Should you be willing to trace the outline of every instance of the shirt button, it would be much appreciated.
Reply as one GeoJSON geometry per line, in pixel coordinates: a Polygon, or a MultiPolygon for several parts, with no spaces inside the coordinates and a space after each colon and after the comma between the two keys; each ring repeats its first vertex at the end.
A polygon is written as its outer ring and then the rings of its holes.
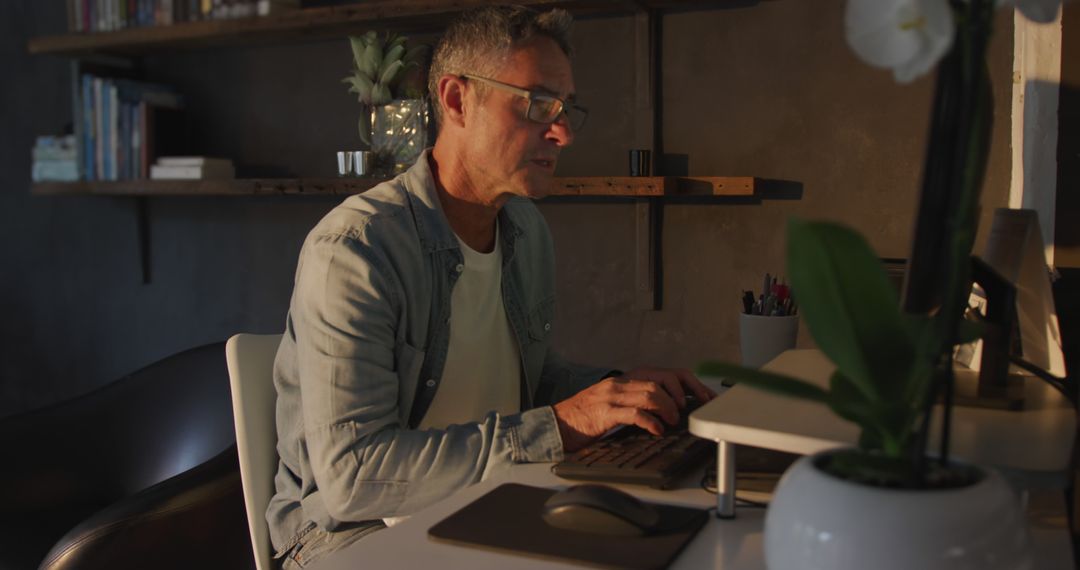
{"type": "Polygon", "coordinates": [[[549,323],[545,323],[544,326],[544,330],[546,331],[550,331],[551,327],[551,324],[549,323]]]}
{"type": "Polygon", "coordinates": [[[428,388],[432,388],[436,386],[436,381],[433,379],[428,379],[425,383],[428,388]]]}
{"type": "Polygon", "coordinates": [[[455,271],[458,273],[464,272],[463,271],[465,267],[463,264],[457,264],[455,268],[455,271]]]}

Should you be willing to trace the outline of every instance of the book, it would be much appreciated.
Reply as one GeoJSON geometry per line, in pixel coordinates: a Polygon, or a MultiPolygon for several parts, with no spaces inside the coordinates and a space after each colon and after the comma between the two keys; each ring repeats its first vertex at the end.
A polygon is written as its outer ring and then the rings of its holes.
{"type": "Polygon", "coordinates": [[[123,100],[129,102],[145,101],[149,104],[160,107],[176,109],[184,107],[184,97],[174,89],[164,85],[131,79],[114,79],[119,97],[123,100]]]}
{"type": "Polygon", "coordinates": [[[79,166],[85,180],[120,180],[146,177],[149,173],[149,166],[158,153],[175,154],[186,153],[188,126],[183,115],[185,103],[183,96],[172,87],[123,77],[104,77],[84,72],[79,77],[80,87],[77,91],[74,120],[79,149],[79,166]]]}
{"type": "Polygon", "coordinates": [[[92,101],[93,109],[92,113],[94,122],[93,131],[93,148],[94,164],[93,171],[95,180],[105,180],[104,171],[103,159],[104,155],[103,142],[104,137],[103,130],[104,125],[102,117],[103,112],[102,101],[102,88],[103,80],[98,77],[93,77],[92,101]]]}
{"type": "Polygon", "coordinates": [[[75,139],[75,135],[68,135],[64,136],[40,136],[36,138],[35,144],[32,150],[32,158],[34,161],[57,160],[75,160],[77,157],[75,139]]]}
{"type": "Polygon", "coordinates": [[[108,123],[106,127],[108,145],[106,148],[106,158],[107,162],[106,170],[108,174],[107,180],[120,180],[118,169],[118,154],[120,146],[119,138],[120,134],[119,100],[117,88],[114,82],[108,82],[108,95],[106,116],[108,117],[108,123]]]}
{"type": "Polygon", "coordinates": [[[36,138],[32,153],[32,178],[33,182],[50,181],[73,181],[78,180],[77,136],[73,135],[63,136],[40,136],[36,138]]]}
{"type": "Polygon", "coordinates": [[[166,166],[209,166],[213,168],[220,168],[226,166],[232,167],[232,162],[230,159],[196,156],[162,156],[157,159],[156,164],[166,166]]]}
{"type": "Polygon", "coordinates": [[[256,14],[261,17],[277,14],[283,12],[300,8],[300,0],[258,0],[256,6],[256,14]]]}
{"type": "Polygon", "coordinates": [[[150,178],[158,180],[171,179],[197,180],[202,179],[231,179],[235,177],[235,173],[231,164],[223,165],[186,165],[182,166],[155,164],[150,168],[150,178]]]}
{"type": "Polygon", "coordinates": [[[69,160],[57,160],[35,161],[32,165],[32,182],[58,181],[69,182],[78,180],[78,168],[75,159],[69,160]]]}

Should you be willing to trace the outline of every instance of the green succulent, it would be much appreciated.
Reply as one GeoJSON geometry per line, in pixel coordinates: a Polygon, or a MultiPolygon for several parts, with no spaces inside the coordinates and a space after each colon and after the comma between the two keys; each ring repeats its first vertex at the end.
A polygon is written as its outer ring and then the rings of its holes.
{"type": "Polygon", "coordinates": [[[370,145],[370,109],[390,102],[396,97],[414,98],[423,96],[421,89],[405,86],[402,81],[409,69],[419,68],[428,45],[420,44],[407,49],[407,37],[388,33],[383,39],[373,30],[362,35],[349,37],[354,63],[352,74],[344,78],[343,82],[349,84],[348,93],[355,93],[365,111],[361,116],[359,128],[361,139],[370,145]]]}

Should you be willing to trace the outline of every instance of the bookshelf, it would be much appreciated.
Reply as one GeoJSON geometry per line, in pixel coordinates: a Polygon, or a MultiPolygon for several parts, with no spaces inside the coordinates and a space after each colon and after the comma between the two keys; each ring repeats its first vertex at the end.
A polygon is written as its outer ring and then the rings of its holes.
{"type": "MultiPolygon", "coordinates": [[[[83,57],[99,54],[136,55],[157,50],[202,48],[275,42],[301,42],[332,37],[341,37],[351,32],[391,28],[401,31],[416,31],[436,28],[445,23],[448,18],[466,8],[503,3],[496,0],[373,0],[360,3],[293,10],[265,17],[188,22],[165,26],[132,28],[107,32],[50,35],[30,39],[27,46],[29,53],[83,57]]],[[[637,0],[516,0],[516,3],[541,8],[562,7],[578,15],[594,15],[630,13],[636,10],[679,5],[735,3],[742,0],[711,1],[637,0]]]]}
{"type": "MultiPolygon", "coordinates": [[[[29,53],[75,57],[73,78],[78,78],[80,64],[101,61],[138,61],[141,56],[163,51],[213,49],[245,45],[299,43],[324,40],[367,30],[391,30],[408,33],[438,30],[454,15],[464,9],[504,2],[500,0],[369,0],[342,5],[299,9],[259,18],[188,22],[160,27],[132,28],[106,32],[57,34],[29,39],[27,46],[29,53]]],[[[660,283],[661,221],[665,197],[687,197],[707,203],[726,203],[769,198],[777,188],[790,183],[749,177],[592,177],[557,178],[555,198],[627,198],[635,200],[637,302],[642,308],[660,309],[660,283]]],[[[299,178],[178,181],[153,180],[97,181],[33,184],[31,193],[40,196],[130,196],[140,204],[140,227],[145,227],[145,198],[159,196],[257,196],[346,195],[364,192],[382,180],[358,178],[299,178]]],[[[665,9],[722,8],[756,4],[759,0],[514,0],[537,9],[560,7],[580,16],[632,15],[635,38],[636,86],[656,156],[663,155],[662,114],[654,102],[661,98],[659,43],[660,20],[665,9]]]]}
{"type": "MultiPolygon", "coordinates": [[[[264,17],[186,22],[165,26],[136,27],[104,32],[58,34],[33,38],[28,41],[27,48],[31,54],[59,55],[74,58],[73,80],[78,80],[83,61],[92,62],[103,56],[135,57],[161,50],[218,48],[272,42],[302,42],[328,38],[340,38],[352,32],[373,29],[413,30],[438,28],[455,14],[466,8],[503,3],[499,0],[368,0],[349,4],[291,10],[264,17]]],[[[179,181],[146,180],[55,182],[33,184],[31,192],[36,195],[156,196],[161,195],[288,195],[349,194],[362,192],[378,182],[370,179],[271,179],[179,181]]],[[[556,196],[601,196],[654,197],[678,195],[713,196],[754,196],[756,183],[753,177],[577,177],[560,179],[556,196]]],[[[540,9],[561,7],[580,15],[603,15],[638,13],[669,7],[716,6],[740,3],[744,0],[516,0],[522,4],[540,9]]]]}
{"type": "MultiPolygon", "coordinates": [[[[258,196],[285,195],[345,195],[361,193],[386,180],[374,178],[304,178],[300,179],[174,180],[140,180],[76,182],[46,182],[33,184],[31,194],[42,196],[79,195],[84,196],[258,196]]],[[[557,179],[553,196],[632,197],[693,196],[735,196],[752,197],[765,181],[751,177],[565,177],[557,179]]]]}

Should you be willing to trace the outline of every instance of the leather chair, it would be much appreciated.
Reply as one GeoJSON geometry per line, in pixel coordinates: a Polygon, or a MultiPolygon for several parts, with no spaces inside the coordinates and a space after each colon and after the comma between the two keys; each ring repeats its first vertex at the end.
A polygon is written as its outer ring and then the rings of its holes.
{"type": "Polygon", "coordinates": [[[0,419],[0,447],[6,454],[0,475],[0,570],[36,568],[46,570],[108,568],[253,568],[237,460],[223,343],[214,343],[168,357],[86,395],[44,409],[0,419]]]}

